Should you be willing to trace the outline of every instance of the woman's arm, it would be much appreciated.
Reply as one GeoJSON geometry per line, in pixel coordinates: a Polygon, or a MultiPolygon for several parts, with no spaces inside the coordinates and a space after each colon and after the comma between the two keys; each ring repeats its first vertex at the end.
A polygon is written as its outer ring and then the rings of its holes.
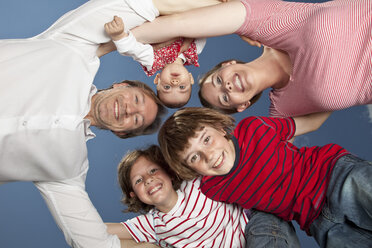
{"type": "Polygon", "coordinates": [[[132,32],[138,41],[145,44],[158,43],[178,37],[195,38],[202,38],[225,35],[234,33],[244,22],[246,15],[246,11],[244,5],[239,1],[230,1],[232,2],[223,3],[212,6],[196,9],[172,15],[158,17],[152,22],[145,23],[138,27],[132,30],[132,32]]]}
{"type": "Polygon", "coordinates": [[[197,8],[205,7],[208,6],[215,5],[221,2],[222,1],[216,0],[153,0],[153,2],[155,6],[158,10],[161,16],[162,15],[168,15],[182,12],[197,8]]]}
{"type": "Polygon", "coordinates": [[[293,118],[295,122],[296,126],[296,130],[294,136],[298,136],[304,134],[314,131],[315,131],[325,122],[332,112],[318,112],[320,113],[315,113],[302,116],[295,117],[293,118]]]}

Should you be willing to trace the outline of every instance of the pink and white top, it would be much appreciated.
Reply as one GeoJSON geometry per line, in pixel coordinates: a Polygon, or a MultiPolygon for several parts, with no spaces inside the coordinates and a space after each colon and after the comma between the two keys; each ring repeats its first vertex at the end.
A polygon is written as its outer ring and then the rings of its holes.
{"type": "Polygon", "coordinates": [[[289,54],[293,67],[293,72],[288,83],[284,88],[272,90],[270,94],[271,105],[269,115],[278,117],[297,116],[317,112],[331,111],[343,109],[356,105],[372,104],[372,0],[338,0],[322,3],[303,3],[285,2],[277,0],[242,0],[248,13],[245,22],[236,33],[247,36],[273,48],[283,50],[289,54]]]}
{"type": "Polygon", "coordinates": [[[192,181],[184,181],[177,192],[178,196],[178,201],[171,211],[167,213],[163,213],[155,209],[144,215],[142,215],[127,221],[123,224],[137,242],[149,242],[156,243],[162,247],[225,247],[245,247],[246,239],[245,241],[244,230],[248,220],[241,207],[231,204],[214,201],[206,197],[200,190],[200,179],[195,179],[192,181]]]}

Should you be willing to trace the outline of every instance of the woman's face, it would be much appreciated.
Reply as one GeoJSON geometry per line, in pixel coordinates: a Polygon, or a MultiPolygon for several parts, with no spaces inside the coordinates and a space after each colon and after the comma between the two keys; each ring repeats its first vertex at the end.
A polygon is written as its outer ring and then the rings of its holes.
{"type": "Polygon", "coordinates": [[[239,64],[234,61],[228,61],[230,62],[223,63],[221,68],[208,77],[201,88],[201,93],[205,100],[215,107],[223,109],[235,109],[239,112],[243,111],[250,105],[250,101],[256,94],[254,86],[252,73],[249,73],[249,68],[244,64],[239,64]]]}

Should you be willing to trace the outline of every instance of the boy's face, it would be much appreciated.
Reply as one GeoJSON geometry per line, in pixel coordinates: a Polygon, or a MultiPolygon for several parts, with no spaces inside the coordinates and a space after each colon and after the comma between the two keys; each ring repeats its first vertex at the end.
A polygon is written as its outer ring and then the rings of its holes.
{"type": "Polygon", "coordinates": [[[224,175],[228,173],[233,167],[235,159],[235,149],[232,141],[225,138],[225,132],[222,130],[218,130],[209,126],[205,126],[201,131],[196,132],[196,137],[192,137],[187,141],[190,147],[185,149],[180,156],[183,161],[190,167],[202,175],[208,176],[224,175]]]}
{"type": "Polygon", "coordinates": [[[177,194],[173,188],[172,181],[168,175],[161,167],[142,156],[133,164],[130,175],[131,184],[134,191],[130,193],[131,197],[137,196],[141,202],[154,206],[163,212],[169,212],[177,202],[177,194]]]}
{"type": "Polygon", "coordinates": [[[191,95],[193,80],[192,74],[188,72],[186,68],[182,65],[176,63],[172,63],[165,66],[161,73],[157,74],[153,82],[157,85],[157,90],[159,98],[165,105],[174,105],[183,104],[183,105],[187,103],[191,95]]]}

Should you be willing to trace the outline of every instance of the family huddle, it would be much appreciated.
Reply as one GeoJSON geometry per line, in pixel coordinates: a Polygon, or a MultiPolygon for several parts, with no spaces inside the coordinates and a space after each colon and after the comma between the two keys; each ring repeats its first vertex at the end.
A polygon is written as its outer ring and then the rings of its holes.
{"type": "Polygon", "coordinates": [[[336,0],[319,3],[267,0],[90,0],[79,7],[66,13],[42,33],[27,39],[0,39],[0,93],[3,104],[0,113],[0,184],[21,181],[32,182],[40,192],[68,245],[72,247],[272,247],[301,247],[292,222],[296,222],[321,247],[372,247],[372,164],[340,145],[330,142],[316,146],[296,146],[293,141],[296,137],[318,130],[333,112],[356,106],[372,104],[372,0],[336,0]],[[139,145],[123,153],[117,171],[117,180],[123,195],[121,201],[128,212],[139,213],[137,217],[112,223],[105,222],[95,208],[85,187],[89,167],[87,141],[95,137],[91,126],[108,131],[130,143],[132,137],[157,133],[158,144],[139,145]],[[263,53],[253,61],[227,60],[220,62],[203,75],[194,75],[187,70],[192,66],[203,67],[199,60],[208,44],[206,38],[236,34],[249,45],[261,47],[263,53]],[[110,53],[118,53],[139,63],[145,75],[154,76],[155,92],[152,83],[124,78],[105,89],[97,89],[93,82],[101,63],[100,58],[110,53]],[[270,90],[268,116],[253,116],[249,111],[259,105],[266,89],[270,90]],[[201,106],[188,107],[194,83],[197,87],[201,106]],[[235,122],[234,113],[245,114],[244,119],[235,122]],[[165,118],[168,109],[174,109],[174,113],[165,118]]]}

